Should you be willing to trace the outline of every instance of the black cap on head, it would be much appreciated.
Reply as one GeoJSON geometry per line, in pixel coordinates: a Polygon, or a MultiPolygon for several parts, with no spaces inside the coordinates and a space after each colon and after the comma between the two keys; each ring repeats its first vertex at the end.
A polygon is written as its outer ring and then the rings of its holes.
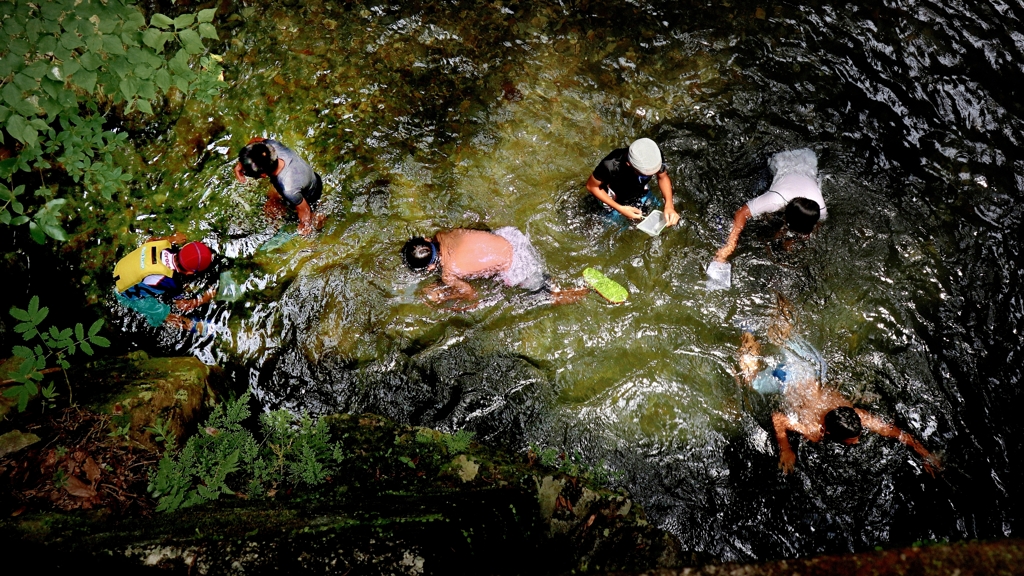
{"type": "Polygon", "coordinates": [[[240,151],[238,160],[242,167],[242,173],[249,177],[257,178],[265,174],[269,175],[273,172],[277,161],[277,156],[272,147],[263,142],[256,142],[246,146],[240,151]]]}
{"type": "Polygon", "coordinates": [[[406,242],[401,251],[402,259],[406,266],[414,271],[423,271],[436,262],[438,258],[438,246],[422,237],[413,238],[406,242]]]}
{"type": "Polygon", "coordinates": [[[790,201],[787,205],[785,211],[785,221],[791,231],[801,234],[810,234],[820,218],[820,207],[816,201],[806,198],[798,197],[790,201]]]}
{"type": "Polygon", "coordinates": [[[843,406],[832,410],[827,413],[825,417],[825,433],[827,438],[838,442],[858,437],[862,431],[862,423],[859,416],[853,408],[848,406],[843,406]]]}

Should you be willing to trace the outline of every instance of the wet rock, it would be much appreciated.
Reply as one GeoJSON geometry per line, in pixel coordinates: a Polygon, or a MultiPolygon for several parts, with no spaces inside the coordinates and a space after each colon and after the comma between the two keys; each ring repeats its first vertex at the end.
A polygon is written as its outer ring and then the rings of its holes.
{"type": "Polygon", "coordinates": [[[40,439],[37,435],[30,433],[24,433],[19,430],[12,430],[0,436],[0,458],[18,451],[39,441],[40,439]]]}
{"type": "Polygon", "coordinates": [[[127,426],[132,440],[151,449],[159,448],[150,429],[161,428],[180,439],[189,431],[195,428],[196,422],[214,402],[217,396],[211,384],[211,377],[218,370],[202,363],[194,357],[178,358],[151,358],[141,353],[86,366],[72,373],[72,377],[83,376],[82,380],[89,382],[87,389],[82,391],[86,406],[98,413],[114,415],[114,425],[121,427],[127,426]],[[83,378],[87,371],[91,376],[83,378]]]}

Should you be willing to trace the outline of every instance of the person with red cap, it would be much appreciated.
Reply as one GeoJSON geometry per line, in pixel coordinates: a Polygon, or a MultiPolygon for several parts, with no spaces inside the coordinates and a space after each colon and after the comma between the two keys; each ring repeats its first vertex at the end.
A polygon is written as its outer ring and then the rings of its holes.
{"type": "Polygon", "coordinates": [[[170,296],[177,311],[187,313],[213,299],[216,294],[216,287],[207,290],[198,296],[189,298],[183,296],[185,279],[209,269],[214,255],[209,247],[200,242],[186,242],[187,238],[179,232],[167,237],[152,238],[117,262],[114,271],[114,278],[118,301],[127,307],[143,314],[154,328],[164,323],[202,334],[204,327],[201,322],[171,312],[171,306],[161,301],[160,296],[170,296]]]}

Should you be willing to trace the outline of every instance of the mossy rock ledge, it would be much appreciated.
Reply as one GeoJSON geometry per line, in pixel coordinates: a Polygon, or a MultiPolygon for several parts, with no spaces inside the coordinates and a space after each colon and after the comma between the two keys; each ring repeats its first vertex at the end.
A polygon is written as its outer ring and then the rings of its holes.
{"type": "MultiPolygon", "coordinates": [[[[216,373],[182,359],[153,359],[142,356],[120,360],[73,376],[73,381],[90,381],[92,390],[72,415],[76,420],[131,424],[129,439],[93,432],[89,444],[65,446],[69,471],[76,479],[77,491],[59,488],[47,479],[55,472],[37,473],[52,496],[29,501],[13,488],[0,513],[0,540],[9,557],[29,558],[39,568],[107,567],[166,573],[221,574],[561,574],[579,571],[632,570],[689,565],[695,560],[682,552],[674,536],[647,523],[642,509],[627,495],[541,465],[532,455],[502,452],[472,441],[452,442],[453,436],[429,429],[402,425],[372,414],[325,416],[332,440],[339,444],[344,455],[325,482],[315,486],[292,484],[275,486],[263,497],[243,494],[246,486],[226,481],[235,492],[208,503],[167,513],[154,511],[155,504],[135,482],[132,507],[108,507],[100,486],[115,474],[107,466],[103,450],[116,442],[123,462],[125,451],[150,455],[142,468],[155,466],[157,443],[144,430],[157,417],[176,424],[175,433],[207,433],[196,421],[216,395],[207,380],[216,373]]],[[[22,451],[8,456],[8,474],[14,458],[52,460],[55,442],[39,422],[22,427],[43,439],[22,451]]]]}

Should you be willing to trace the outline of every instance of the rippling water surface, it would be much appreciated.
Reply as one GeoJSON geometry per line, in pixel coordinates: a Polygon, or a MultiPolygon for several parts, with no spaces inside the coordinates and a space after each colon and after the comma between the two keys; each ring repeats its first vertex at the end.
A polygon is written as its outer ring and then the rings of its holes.
{"type": "Polygon", "coordinates": [[[1024,8],[1019,3],[889,2],[875,9],[841,8],[822,3],[676,2],[428,2],[336,5],[314,0],[301,7],[275,4],[240,8],[224,50],[229,88],[214,106],[191,103],[138,152],[156,194],[111,221],[127,245],[136,239],[122,230],[188,210],[191,231],[215,243],[247,291],[238,303],[218,303],[209,316],[221,327],[213,337],[177,344],[178,333],[147,331],[130,316],[123,321],[143,341],[188,350],[248,381],[268,406],[310,411],[374,411],[404,422],[476,432],[480,439],[522,450],[530,443],[578,453],[589,463],[604,461],[647,509],[651,520],[677,534],[685,547],[725,559],[755,559],[872,548],[876,544],[1021,534],[1021,320],[1024,315],[1019,251],[1024,166],[1021,88],[1024,84],[1024,8]],[[740,389],[733,375],[741,326],[764,332],[779,293],[798,310],[798,330],[827,357],[831,385],[912,433],[945,459],[945,471],[932,479],[911,450],[875,436],[852,448],[799,442],[797,472],[781,476],[766,402],[740,389]],[[427,307],[416,293],[427,282],[403,270],[397,250],[408,237],[449,227],[509,226],[527,231],[561,285],[576,285],[585,266],[595,266],[630,289],[629,303],[613,307],[595,295],[574,306],[547,307],[520,293],[479,282],[482,303],[470,312],[427,307]],[[706,292],[703,269],[723,240],[733,211],[768,185],[767,159],[776,151],[805,146],[817,151],[830,217],[819,233],[797,251],[782,251],[769,224],[750,225],[733,260],[733,288],[706,292]],[[292,146],[324,176],[327,225],[315,239],[293,239],[274,250],[257,250],[274,232],[260,212],[266,183],[239,185],[229,174],[236,152],[253,135],[272,136],[292,146]],[[604,219],[582,184],[605,153],[643,135],[659,141],[673,182],[681,223],[656,238],[604,219]]]}

